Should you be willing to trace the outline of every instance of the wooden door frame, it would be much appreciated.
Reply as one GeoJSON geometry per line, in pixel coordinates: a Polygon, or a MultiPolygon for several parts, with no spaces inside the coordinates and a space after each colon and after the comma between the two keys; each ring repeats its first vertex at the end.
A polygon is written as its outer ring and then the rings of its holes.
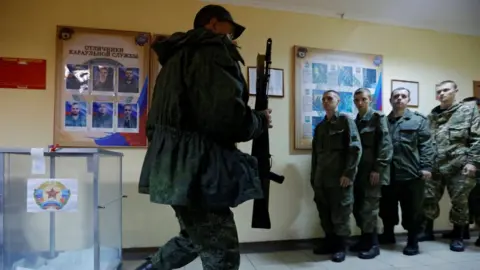
{"type": "Polygon", "coordinates": [[[478,97],[476,98],[480,98],[480,81],[473,81],[473,96],[478,97]],[[477,90],[476,92],[477,88],[479,89],[478,92],[477,94],[477,90]]]}

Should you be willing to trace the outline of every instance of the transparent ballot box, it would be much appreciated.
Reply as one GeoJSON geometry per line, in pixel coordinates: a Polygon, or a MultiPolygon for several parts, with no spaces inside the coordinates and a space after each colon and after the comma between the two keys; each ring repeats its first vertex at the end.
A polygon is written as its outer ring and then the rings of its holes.
{"type": "Polygon", "coordinates": [[[100,149],[70,148],[56,149],[54,152],[40,148],[30,149],[0,149],[0,270],[115,270],[121,268],[122,248],[122,164],[123,154],[100,149]]]}

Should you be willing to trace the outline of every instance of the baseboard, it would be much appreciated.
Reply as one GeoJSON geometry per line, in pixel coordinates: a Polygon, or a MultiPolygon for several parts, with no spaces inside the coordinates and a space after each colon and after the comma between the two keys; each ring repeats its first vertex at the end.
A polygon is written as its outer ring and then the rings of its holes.
{"type": "MultiPolygon", "coordinates": [[[[255,253],[264,253],[273,252],[290,251],[312,249],[316,243],[321,239],[319,238],[315,238],[313,239],[283,240],[275,241],[254,242],[240,243],[240,251],[242,254],[255,253]]],[[[141,248],[123,248],[123,260],[143,260],[148,256],[154,253],[158,250],[158,247],[145,247],[141,248]]],[[[434,231],[437,236],[438,235],[449,231],[447,230],[434,231]]],[[[406,237],[406,232],[404,233],[397,233],[396,235],[401,238],[402,237],[406,237]]],[[[352,236],[349,240],[354,241],[359,237],[357,236],[352,236]]]]}

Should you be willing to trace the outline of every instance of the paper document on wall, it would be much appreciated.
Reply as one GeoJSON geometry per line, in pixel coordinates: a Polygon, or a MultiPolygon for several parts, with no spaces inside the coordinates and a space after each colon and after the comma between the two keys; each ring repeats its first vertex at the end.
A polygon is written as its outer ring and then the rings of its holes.
{"type": "Polygon", "coordinates": [[[31,155],[32,163],[31,174],[38,175],[45,174],[46,172],[46,167],[44,153],[44,149],[42,148],[32,148],[30,153],[31,155]]]}
{"type": "Polygon", "coordinates": [[[27,186],[27,212],[76,212],[78,207],[78,183],[77,179],[63,179],[34,178],[28,179],[27,186]]]}

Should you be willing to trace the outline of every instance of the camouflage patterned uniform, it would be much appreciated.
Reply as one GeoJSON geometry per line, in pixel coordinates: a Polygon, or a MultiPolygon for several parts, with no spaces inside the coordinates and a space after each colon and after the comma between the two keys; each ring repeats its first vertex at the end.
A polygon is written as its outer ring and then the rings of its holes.
{"type": "MultiPolygon", "coordinates": [[[[316,204],[322,227],[325,233],[327,242],[326,246],[331,249],[332,253],[345,249],[345,240],[350,234],[350,216],[352,212],[353,199],[353,186],[343,187],[340,186],[340,180],[342,176],[348,177],[352,182],[355,178],[358,164],[360,160],[362,149],[358,132],[354,121],[344,114],[338,112],[329,120],[325,119],[315,127],[314,138],[312,144],[312,160],[311,183],[314,193],[314,200],[316,204]]],[[[315,253],[331,253],[327,251],[315,253]]]]}
{"type": "Polygon", "coordinates": [[[471,191],[475,186],[477,180],[473,177],[467,177],[462,174],[463,167],[467,164],[471,164],[479,168],[480,144],[480,119],[478,109],[463,103],[458,103],[446,110],[441,110],[439,106],[433,109],[429,117],[431,130],[434,135],[436,150],[435,163],[432,180],[426,182],[424,210],[426,219],[433,221],[440,215],[439,202],[442,197],[446,186],[450,196],[452,205],[449,217],[451,223],[458,228],[458,237],[461,238],[463,227],[469,223],[469,219],[468,198],[471,191]]]}
{"type": "Polygon", "coordinates": [[[359,242],[351,248],[351,250],[360,252],[359,257],[368,259],[375,257],[371,249],[375,248],[378,249],[377,230],[377,223],[379,207],[379,203],[381,196],[381,189],[382,185],[388,185],[390,181],[390,164],[393,152],[393,148],[388,129],[387,117],[381,112],[369,109],[362,118],[358,115],[355,121],[360,135],[363,152],[360,161],[354,187],[354,194],[355,200],[353,209],[353,213],[358,227],[363,231],[359,242]],[[370,176],[371,172],[378,172],[380,179],[378,185],[371,185],[370,180],[370,176]]]}
{"type": "MultiPolygon", "coordinates": [[[[146,132],[149,143],[139,180],[139,193],[149,195],[151,202],[173,206],[182,229],[182,233],[168,242],[148,261],[139,266],[136,270],[144,270],[181,268],[190,262],[196,254],[200,256],[206,270],[237,270],[239,266],[238,238],[233,215],[229,209],[250,200],[263,198],[263,192],[258,174],[258,165],[255,158],[242,152],[236,147],[237,143],[249,141],[259,136],[269,128],[269,116],[265,111],[254,111],[248,105],[248,86],[242,74],[240,64],[244,62],[235,44],[223,35],[217,34],[201,26],[212,18],[231,18],[230,13],[221,6],[207,5],[199,11],[195,19],[196,27],[185,33],[175,33],[168,38],[151,44],[163,68],[156,79],[152,103],[147,119],[146,132]]],[[[234,33],[241,34],[241,26],[236,24],[234,33]]]]}
{"type": "Polygon", "coordinates": [[[167,270],[181,268],[194,260],[199,256],[202,260],[204,270],[217,270],[221,265],[221,269],[232,270],[237,269],[240,262],[238,239],[233,213],[229,209],[225,209],[214,211],[208,211],[187,207],[177,206],[173,206],[180,225],[181,230],[180,235],[171,239],[154,254],[150,259],[153,265],[158,265],[160,270],[167,270]]]}

